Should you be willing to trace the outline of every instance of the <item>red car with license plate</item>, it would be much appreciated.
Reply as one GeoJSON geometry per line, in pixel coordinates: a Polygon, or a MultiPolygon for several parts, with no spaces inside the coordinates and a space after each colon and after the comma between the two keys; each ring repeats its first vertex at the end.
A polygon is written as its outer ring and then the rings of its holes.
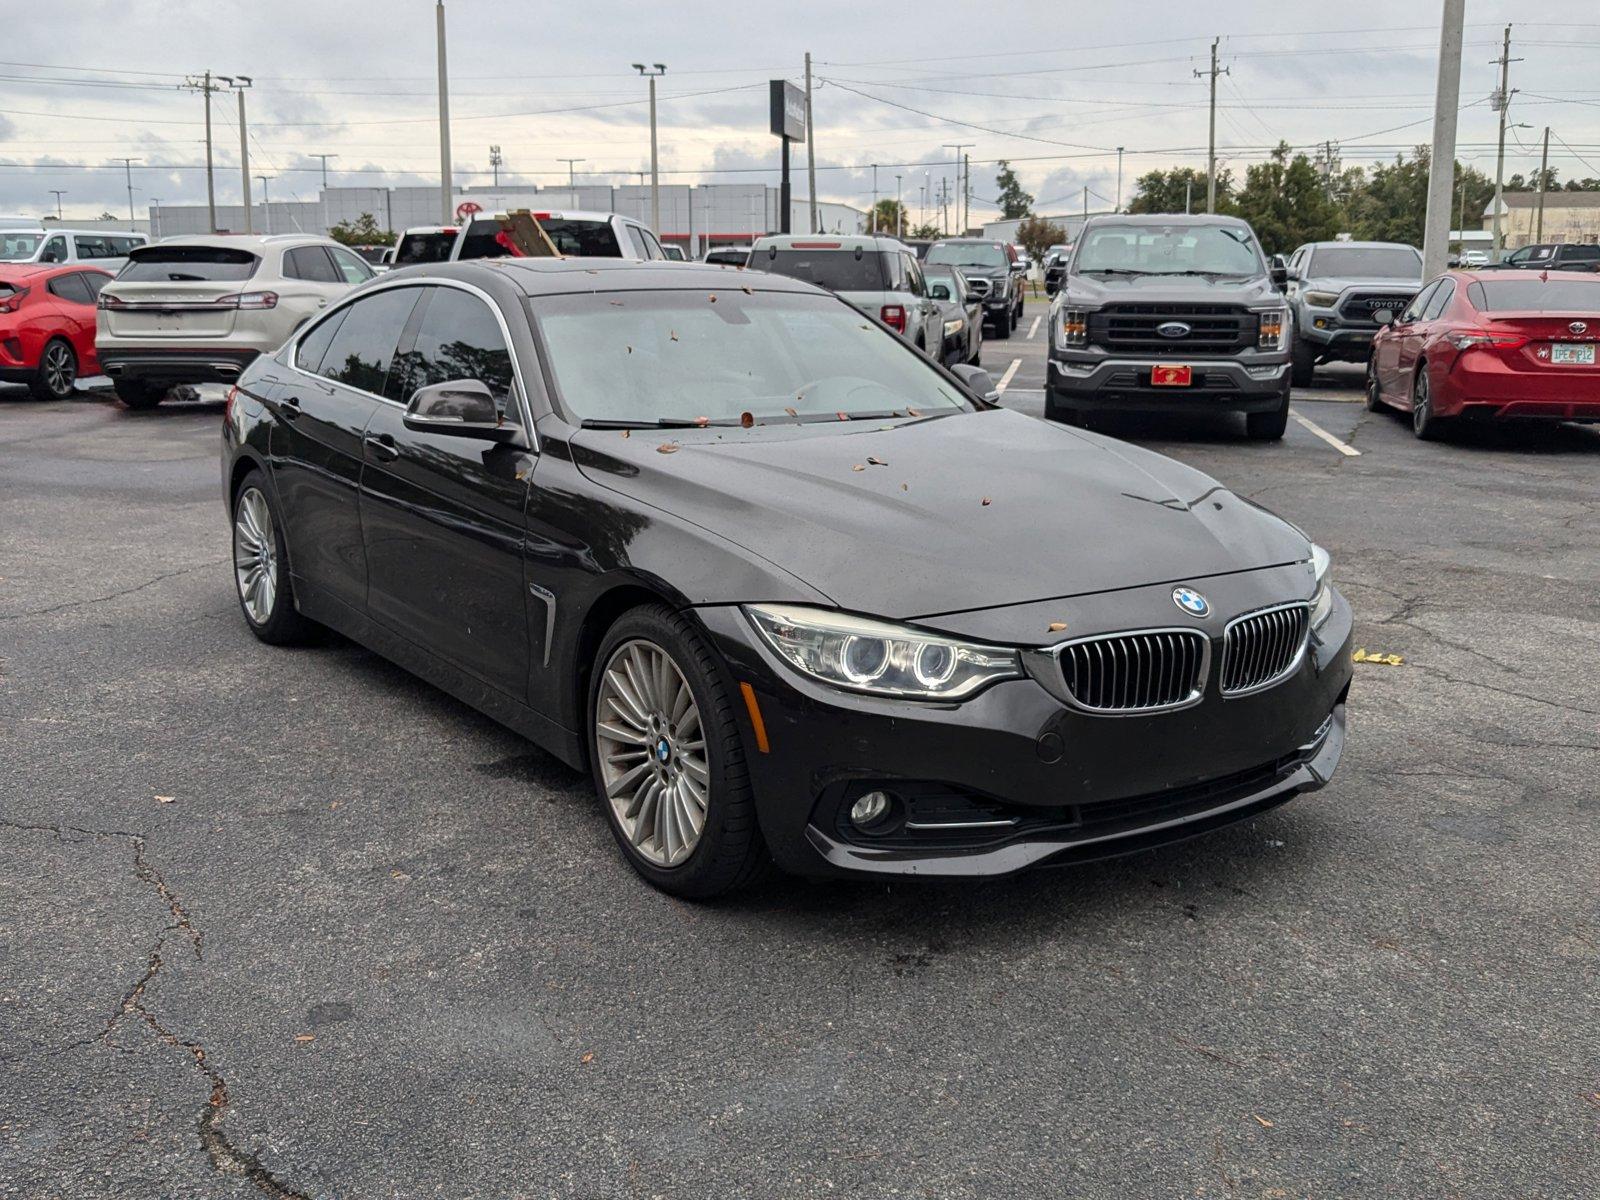
{"type": "Polygon", "coordinates": [[[0,263],[0,382],[25,383],[38,399],[67,399],[73,394],[76,378],[101,373],[95,349],[96,303],[100,291],[113,277],[106,271],[74,264],[0,263]]]}
{"type": "Polygon", "coordinates": [[[1483,272],[1450,271],[1426,285],[1403,311],[1388,321],[1374,339],[1367,380],[1367,406],[1373,411],[1386,404],[1410,413],[1417,437],[1434,438],[1453,421],[1465,418],[1600,421],[1600,274],[1483,272]]]}

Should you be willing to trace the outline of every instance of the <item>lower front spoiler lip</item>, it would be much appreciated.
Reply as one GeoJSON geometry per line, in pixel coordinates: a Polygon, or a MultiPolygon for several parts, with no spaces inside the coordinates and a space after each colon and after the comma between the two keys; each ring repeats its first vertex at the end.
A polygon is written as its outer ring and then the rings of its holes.
{"type": "Polygon", "coordinates": [[[916,876],[934,878],[1002,877],[1039,865],[1064,865],[1110,858],[1180,841],[1263,813],[1303,792],[1320,789],[1330,781],[1343,752],[1346,724],[1346,706],[1342,702],[1333,708],[1327,732],[1311,756],[1266,786],[1206,810],[1134,828],[1079,837],[1054,836],[1013,842],[987,850],[943,853],[879,849],[837,841],[812,823],[805,830],[806,839],[830,867],[859,875],[916,876]]]}

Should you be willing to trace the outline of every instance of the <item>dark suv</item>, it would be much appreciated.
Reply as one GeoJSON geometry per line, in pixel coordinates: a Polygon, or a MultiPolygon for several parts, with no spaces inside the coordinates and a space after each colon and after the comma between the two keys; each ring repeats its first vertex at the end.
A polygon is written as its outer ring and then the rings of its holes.
{"type": "Polygon", "coordinates": [[[991,326],[997,339],[1008,338],[1022,318],[1024,301],[1020,270],[1013,251],[1004,241],[976,238],[943,239],[932,244],[923,258],[928,266],[948,266],[958,268],[966,278],[971,294],[981,302],[985,319],[991,326]]]}
{"type": "Polygon", "coordinates": [[[1506,255],[1501,262],[1485,269],[1600,271],[1600,245],[1589,243],[1535,243],[1520,248],[1506,255]]]}
{"type": "Polygon", "coordinates": [[[1215,215],[1119,215],[1089,218],[1077,240],[1052,308],[1046,417],[1086,425],[1096,413],[1111,411],[1176,412],[1233,411],[1246,413],[1249,436],[1259,439],[1281,439],[1287,426],[1292,318],[1282,291],[1283,269],[1270,268],[1247,221],[1215,215]]]}

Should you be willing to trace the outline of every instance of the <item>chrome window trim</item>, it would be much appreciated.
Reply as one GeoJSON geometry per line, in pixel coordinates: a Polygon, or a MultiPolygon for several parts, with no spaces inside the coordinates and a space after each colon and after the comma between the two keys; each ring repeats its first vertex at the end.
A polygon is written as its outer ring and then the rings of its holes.
{"type": "Polygon", "coordinates": [[[1114,718],[1142,717],[1180,711],[1198,704],[1204,699],[1210,676],[1213,639],[1202,630],[1192,626],[1166,626],[1112,631],[1064,640],[1046,647],[1023,651],[1021,656],[1026,672],[1054,697],[1076,711],[1097,717],[1114,718]],[[1178,634],[1196,639],[1201,645],[1200,663],[1196,673],[1196,687],[1177,703],[1133,709],[1109,709],[1086,705],[1073,696],[1066,686],[1059,658],[1067,648],[1078,645],[1133,637],[1178,634]]]}
{"type": "Polygon", "coordinates": [[[1312,631],[1310,627],[1310,601],[1292,601],[1262,607],[1235,616],[1225,624],[1222,640],[1222,669],[1219,673],[1218,690],[1225,700],[1238,699],[1257,694],[1280,684],[1290,678],[1298,671],[1306,656],[1312,631]],[[1228,690],[1224,688],[1223,681],[1226,675],[1226,658],[1229,635],[1235,626],[1243,622],[1275,612],[1297,610],[1305,611],[1305,632],[1288,666],[1278,674],[1260,683],[1244,689],[1228,690]]]}
{"type": "Polygon", "coordinates": [[[417,276],[370,285],[360,285],[317,317],[294,332],[283,348],[287,368],[307,378],[342,387],[403,410],[408,407],[404,403],[351,386],[299,367],[296,361],[301,340],[322,324],[358,301],[382,291],[433,286],[451,287],[474,295],[487,305],[500,327],[512,363],[514,390],[518,409],[523,419],[523,427],[532,443],[531,451],[538,454],[540,448],[539,437],[534,427],[520,358],[507,321],[491,295],[483,289],[463,281],[437,277],[417,276]]]}

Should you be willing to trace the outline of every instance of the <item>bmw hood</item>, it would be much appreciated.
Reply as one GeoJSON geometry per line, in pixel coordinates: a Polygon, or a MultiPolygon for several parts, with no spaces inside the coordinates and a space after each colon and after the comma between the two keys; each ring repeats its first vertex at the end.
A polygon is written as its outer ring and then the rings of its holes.
{"type": "MultiPolygon", "coordinates": [[[[1300,532],[1189,467],[1137,447],[1001,409],[917,420],[659,431],[580,431],[571,438],[574,463],[596,483],[700,526],[795,575],[846,610],[906,619],[1187,580],[1303,561],[1310,547],[1300,532]]],[[[727,595],[727,603],[773,597],[727,595]]]]}

